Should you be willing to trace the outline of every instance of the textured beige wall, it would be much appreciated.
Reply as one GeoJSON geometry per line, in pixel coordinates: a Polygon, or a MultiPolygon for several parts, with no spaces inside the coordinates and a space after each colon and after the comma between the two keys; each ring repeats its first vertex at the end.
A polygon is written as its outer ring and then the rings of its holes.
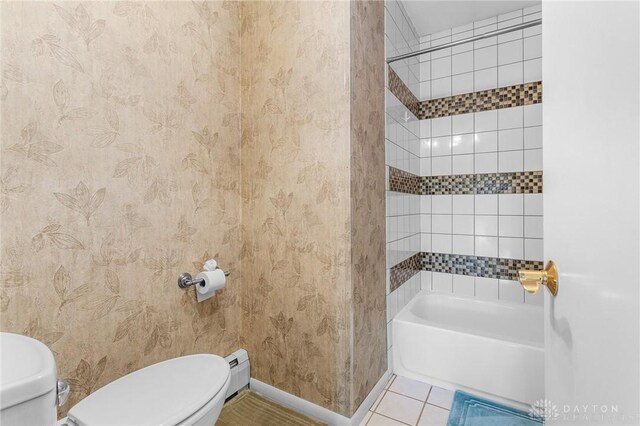
{"type": "Polygon", "coordinates": [[[178,355],[200,352],[227,353],[243,345],[249,349],[255,378],[350,417],[386,368],[384,293],[384,129],[383,2],[179,2],[2,3],[2,124],[0,262],[2,276],[0,293],[2,330],[28,334],[45,342],[55,351],[61,376],[70,378],[73,386],[72,404],[100,386],[135,369],[178,355]],[[174,281],[181,271],[197,271],[207,257],[216,257],[222,266],[234,270],[226,290],[210,302],[195,304],[193,292],[179,290],[174,281]]]}
{"type": "Polygon", "coordinates": [[[349,2],[243,2],[242,50],[243,116],[242,165],[244,246],[242,262],[247,265],[242,296],[244,341],[252,355],[252,374],[255,378],[340,413],[347,413],[349,404],[348,305],[350,275],[349,113],[349,2]]]}
{"type": "Polygon", "coordinates": [[[351,24],[350,67],[351,77],[350,98],[351,178],[351,285],[352,303],[351,307],[353,330],[351,397],[351,413],[355,411],[387,369],[386,345],[385,244],[385,217],[384,84],[385,59],[384,54],[384,1],[356,1],[351,3],[351,24]]]}
{"type": "Polygon", "coordinates": [[[244,318],[242,339],[252,354],[253,377],[350,417],[386,369],[385,279],[384,246],[384,111],[383,2],[243,2],[242,64],[243,148],[242,159],[244,248],[242,260],[246,271],[242,298],[244,318]]]}
{"type": "Polygon", "coordinates": [[[152,363],[188,353],[209,352],[225,354],[238,347],[240,327],[239,283],[240,279],[240,58],[238,9],[233,3],[211,2],[203,6],[196,2],[2,2],[1,184],[2,212],[0,227],[2,330],[33,335],[55,350],[60,375],[71,379],[73,394],[68,407],[88,393],[126,373],[152,363]],[[175,282],[180,271],[197,271],[202,260],[214,255],[223,266],[234,270],[227,289],[210,303],[196,304],[193,291],[179,290],[175,282]]]}

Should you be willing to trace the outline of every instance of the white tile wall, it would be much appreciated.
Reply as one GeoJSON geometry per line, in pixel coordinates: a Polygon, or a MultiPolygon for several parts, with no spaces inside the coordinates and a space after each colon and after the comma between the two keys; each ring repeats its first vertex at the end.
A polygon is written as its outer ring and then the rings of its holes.
{"type": "MultiPolygon", "coordinates": [[[[441,175],[527,171],[542,170],[542,104],[420,121],[421,144],[420,157],[422,175],[441,175]]],[[[432,196],[431,226],[425,226],[430,212],[421,209],[422,251],[542,260],[542,195],[506,195],[432,196]]],[[[541,80],[540,26],[421,56],[419,96],[422,100],[541,80]]],[[[531,303],[543,303],[540,297],[526,298],[516,282],[438,274],[423,273],[423,288],[488,299],[516,300],[531,303]]],[[[506,27],[540,17],[540,8],[528,8],[421,37],[419,47],[424,48],[506,27]]]]}
{"type": "MultiPolygon", "coordinates": [[[[421,176],[542,170],[542,105],[529,106],[467,114],[430,120],[418,120],[386,89],[386,164],[421,176]]],[[[543,260],[542,243],[542,194],[419,196],[395,193],[387,191],[387,262],[389,267],[419,251],[427,251],[485,256],[497,256],[543,260]]],[[[394,63],[393,68],[418,98],[423,100],[541,80],[541,39],[539,26],[394,63]]],[[[399,1],[385,1],[386,15],[385,29],[387,56],[446,43],[541,17],[539,8],[528,8],[424,36],[419,37],[399,1]]],[[[542,297],[525,295],[516,282],[427,272],[423,271],[391,294],[387,277],[388,321],[422,288],[485,299],[542,303],[542,297]]],[[[391,326],[388,322],[389,349],[391,344],[391,326]]]]}
{"type": "MultiPolygon", "coordinates": [[[[417,195],[397,193],[387,190],[387,225],[387,280],[386,284],[387,300],[387,326],[389,355],[391,346],[391,320],[420,289],[420,273],[415,276],[394,292],[390,293],[389,272],[390,267],[420,251],[422,244],[420,230],[424,221],[430,223],[430,219],[422,216],[423,207],[421,197],[417,195]]],[[[385,88],[386,100],[385,152],[388,177],[388,165],[418,175],[424,172],[430,173],[430,168],[422,170],[421,153],[425,148],[420,136],[420,121],[389,91],[388,86],[385,88]]],[[[401,4],[396,1],[385,1],[385,48],[387,57],[415,50],[419,45],[416,33],[401,4]]],[[[394,63],[393,68],[407,86],[415,93],[419,93],[420,64],[417,57],[394,63]]]]}

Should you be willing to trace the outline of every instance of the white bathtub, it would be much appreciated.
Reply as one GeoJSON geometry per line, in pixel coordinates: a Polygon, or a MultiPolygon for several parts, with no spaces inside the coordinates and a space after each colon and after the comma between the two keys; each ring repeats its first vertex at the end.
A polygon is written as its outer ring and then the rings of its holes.
{"type": "Polygon", "coordinates": [[[392,323],[393,357],[394,373],[442,386],[464,390],[496,400],[522,406],[531,404],[544,397],[543,307],[522,304],[484,301],[428,292],[423,290],[398,313],[392,323]]]}

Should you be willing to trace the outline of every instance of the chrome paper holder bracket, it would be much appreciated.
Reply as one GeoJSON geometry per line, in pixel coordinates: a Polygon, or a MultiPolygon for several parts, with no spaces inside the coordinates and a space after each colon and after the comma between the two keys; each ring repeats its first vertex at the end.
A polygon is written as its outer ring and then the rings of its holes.
{"type": "MultiPolygon", "coordinates": [[[[204,283],[204,279],[193,279],[192,275],[186,272],[179,275],[177,282],[179,287],[180,288],[184,289],[194,285],[200,285],[204,283]]],[[[229,270],[224,272],[225,277],[228,277],[231,273],[229,270]]],[[[220,269],[219,267],[215,269],[220,269]]]]}

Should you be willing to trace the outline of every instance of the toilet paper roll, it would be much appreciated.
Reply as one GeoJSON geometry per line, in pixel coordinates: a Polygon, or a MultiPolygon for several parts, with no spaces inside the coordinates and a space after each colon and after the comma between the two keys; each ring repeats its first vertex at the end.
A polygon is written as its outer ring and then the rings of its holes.
{"type": "Polygon", "coordinates": [[[225,287],[226,279],[224,271],[220,269],[217,269],[213,271],[207,271],[199,273],[196,277],[197,280],[201,279],[205,280],[203,284],[197,284],[196,289],[197,301],[200,302],[208,299],[215,295],[215,292],[225,287]]]}

